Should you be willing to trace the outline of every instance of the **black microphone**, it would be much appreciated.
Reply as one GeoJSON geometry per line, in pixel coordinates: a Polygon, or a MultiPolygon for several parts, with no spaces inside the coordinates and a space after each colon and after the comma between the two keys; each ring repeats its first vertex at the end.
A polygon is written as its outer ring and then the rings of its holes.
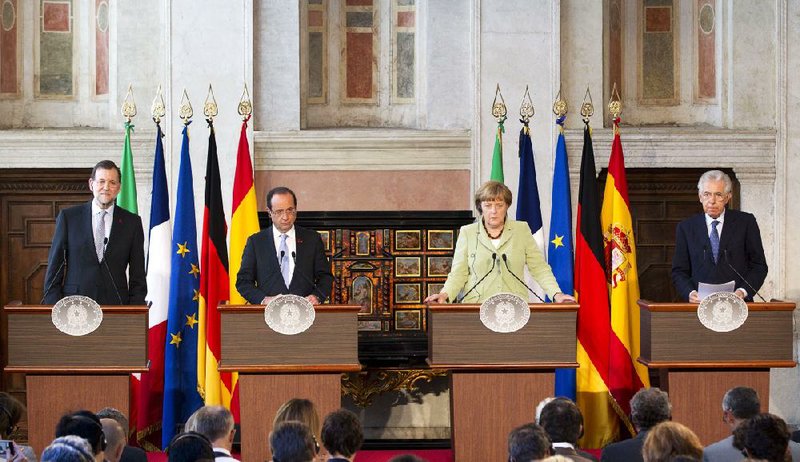
{"type": "Polygon", "coordinates": [[[105,257],[107,244],[108,242],[107,236],[104,240],[104,246],[103,257],[102,262],[110,278],[116,295],[119,301],[119,304],[121,305],[125,304],[122,301],[121,295],[116,284],[112,273],[105,257]]]}
{"type": "Polygon", "coordinates": [[[506,254],[502,254],[502,259],[506,266],[509,273],[516,279],[526,287],[530,292],[532,294],[543,303],[545,303],[545,301],[537,294],[521,279],[512,271],[511,271],[509,266],[508,263],[506,254]]]}
{"type": "Polygon", "coordinates": [[[454,303],[461,303],[466,296],[474,290],[493,270],[495,266],[497,258],[497,254],[493,252],[492,257],[492,264],[490,270],[481,278],[461,297],[456,299],[454,303]]]}
{"type": "Polygon", "coordinates": [[[40,304],[44,304],[44,300],[49,292],[55,284],[55,282],[59,280],[58,276],[62,269],[66,264],[67,257],[66,256],[67,251],[64,247],[62,255],[62,260],[56,272],[55,273],[53,278],[48,285],[43,293],[42,300],[41,298],[40,304]]]}
{"type": "Polygon", "coordinates": [[[754,294],[758,296],[762,301],[766,303],[766,301],[754,287],[739,273],[733,265],[729,262],[728,249],[724,249],[725,260],[728,267],[732,269],[737,276],[744,282],[748,289],[752,290],[754,294]]]}
{"type": "MultiPolygon", "coordinates": [[[[319,289],[313,281],[301,271],[296,271],[302,278],[312,286],[314,291],[318,297],[320,304],[324,302],[327,298],[319,289]]],[[[291,255],[296,269],[297,266],[296,257],[296,252],[292,250],[291,255]]]]}

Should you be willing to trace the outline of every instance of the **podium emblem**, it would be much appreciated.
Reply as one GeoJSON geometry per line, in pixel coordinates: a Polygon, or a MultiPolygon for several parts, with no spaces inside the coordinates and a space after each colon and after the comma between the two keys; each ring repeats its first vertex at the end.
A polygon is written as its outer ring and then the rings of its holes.
{"type": "Polygon", "coordinates": [[[530,309],[528,303],[518,295],[507,293],[500,293],[490,297],[481,304],[480,311],[480,320],[487,328],[495,332],[502,333],[509,333],[517,331],[526,325],[530,318],[530,309]]]}
{"type": "Polygon", "coordinates": [[[85,296],[74,295],[65,297],[60,300],[53,306],[51,315],[53,324],[59,331],[72,336],[83,336],[93,332],[101,325],[103,318],[103,313],[98,303],[94,300],[85,296]]]}
{"type": "Polygon", "coordinates": [[[732,292],[717,292],[706,297],[700,304],[697,311],[697,315],[701,323],[707,328],[715,332],[728,332],[738,329],[746,320],[749,313],[746,303],[732,292]]]}
{"type": "Polygon", "coordinates": [[[266,324],[272,329],[280,334],[289,335],[293,335],[301,333],[307,330],[313,323],[315,319],[315,311],[312,304],[306,298],[295,295],[282,295],[275,298],[266,305],[264,315],[266,324]]]}

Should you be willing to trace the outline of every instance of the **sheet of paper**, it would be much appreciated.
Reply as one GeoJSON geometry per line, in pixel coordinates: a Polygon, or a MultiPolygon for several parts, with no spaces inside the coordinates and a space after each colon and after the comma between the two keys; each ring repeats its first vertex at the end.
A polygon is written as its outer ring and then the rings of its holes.
{"type": "Polygon", "coordinates": [[[735,289],[735,281],[731,281],[721,284],[711,284],[699,282],[698,287],[698,298],[701,300],[714,293],[721,292],[733,292],[735,289]]]}

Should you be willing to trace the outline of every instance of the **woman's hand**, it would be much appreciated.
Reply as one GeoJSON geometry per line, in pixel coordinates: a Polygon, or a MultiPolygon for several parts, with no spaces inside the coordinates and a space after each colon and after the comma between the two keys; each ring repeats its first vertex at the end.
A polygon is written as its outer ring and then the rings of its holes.
{"type": "Polygon", "coordinates": [[[554,302],[557,303],[576,303],[576,299],[570,295],[559,292],[554,295],[554,302]]]}
{"type": "Polygon", "coordinates": [[[425,297],[424,303],[428,304],[429,303],[446,303],[448,299],[448,294],[444,292],[439,292],[441,293],[431,295],[426,298],[425,297]]]}

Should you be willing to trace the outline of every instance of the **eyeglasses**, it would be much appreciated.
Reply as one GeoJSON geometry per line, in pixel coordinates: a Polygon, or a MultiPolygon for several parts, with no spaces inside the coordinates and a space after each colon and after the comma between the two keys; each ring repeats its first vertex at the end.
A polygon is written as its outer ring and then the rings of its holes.
{"type": "Polygon", "coordinates": [[[702,200],[706,201],[711,199],[712,197],[719,201],[721,201],[726,197],[728,193],[718,192],[710,193],[712,192],[705,191],[700,194],[702,195],[701,196],[702,200]]]}
{"type": "Polygon", "coordinates": [[[296,215],[297,210],[293,207],[291,208],[275,210],[270,210],[269,213],[271,216],[280,217],[287,216],[287,217],[296,215]]]}

